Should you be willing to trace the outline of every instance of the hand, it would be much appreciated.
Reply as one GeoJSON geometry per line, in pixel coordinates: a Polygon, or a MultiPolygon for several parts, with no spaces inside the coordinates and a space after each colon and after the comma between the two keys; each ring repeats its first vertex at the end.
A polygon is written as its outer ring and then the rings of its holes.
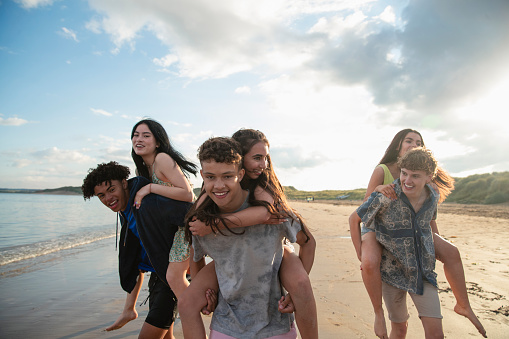
{"type": "Polygon", "coordinates": [[[292,301],[290,294],[285,295],[287,296],[282,296],[280,300],[278,302],[278,309],[280,313],[292,313],[295,311],[295,307],[292,301]]]}
{"type": "Polygon", "coordinates": [[[394,201],[397,200],[397,196],[394,189],[395,184],[390,184],[386,185],[380,185],[376,187],[374,191],[381,193],[385,196],[389,198],[394,201]]]}
{"type": "Polygon", "coordinates": [[[134,200],[134,204],[133,206],[137,208],[135,209],[139,209],[141,206],[142,199],[151,192],[150,184],[147,185],[142,187],[137,193],[134,200]]]}
{"type": "Polygon", "coordinates": [[[287,221],[287,219],[285,218],[279,218],[271,214],[271,215],[265,222],[265,224],[272,224],[276,225],[281,224],[287,221]]]}
{"type": "Polygon", "coordinates": [[[210,289],[209,288],[206,292],[207,305],[206,306],[202,308],[201,313],[205,315],[210,315],[215,309],[217,305],[217,294],[214,290],[210,289]]]}
{"type": "Polygon", "coordinates": [[[197,219],[193,219],[189,224],[189,231],[190,229],[192,235],[200,236],[204,236],[213,232],[211,227],[206,225],[203,221],[197,219]]]}

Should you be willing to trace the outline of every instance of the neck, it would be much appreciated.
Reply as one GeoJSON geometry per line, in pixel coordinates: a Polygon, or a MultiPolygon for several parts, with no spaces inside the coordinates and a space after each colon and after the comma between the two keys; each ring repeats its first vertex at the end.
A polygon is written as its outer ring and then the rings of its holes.
{"type": "Polygon", "coordinates": [[[242,205],[246,199],[248,194],[248,191],[244,190],[240,190],[239,194],[233,198],[231,202],[228,206],[224,206],[223,208],[220,208],[220,212],[223,213],[232,213],[238,210],[242,205]]]}
{"type": "Polygon", "coordinates": [[[414,209],[415,212],[418,212],[422,206],[427,197],[428,193],[426,189],[426,187],[424,187],[421,191],[414,196],[412,197],[407,196],[408,199],[414,209]]]}
{"type": "Polygon", "coordinates": [[[144,163],[147,168],[151,169],[155,161],[155,159],[157,154],[152,154],[154,155],[150,155],[142,156],[142,158],[144,163]]]}

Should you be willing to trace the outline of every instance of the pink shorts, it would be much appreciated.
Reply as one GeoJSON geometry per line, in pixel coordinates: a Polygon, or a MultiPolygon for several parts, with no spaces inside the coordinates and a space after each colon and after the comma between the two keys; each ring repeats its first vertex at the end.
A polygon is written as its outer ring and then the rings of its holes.
{"type": "MultiPolygon", "coordinates": [[[[265,339],[296,339],[297,337],[297,331],[294,324],[292,322],[290,331],[284,334],[270,337],[265,339]]],[[[211,329],[210,332],[209,339],[237,339],[234,337],[232,337],[222,333],[215,331],[211,329]]]]}

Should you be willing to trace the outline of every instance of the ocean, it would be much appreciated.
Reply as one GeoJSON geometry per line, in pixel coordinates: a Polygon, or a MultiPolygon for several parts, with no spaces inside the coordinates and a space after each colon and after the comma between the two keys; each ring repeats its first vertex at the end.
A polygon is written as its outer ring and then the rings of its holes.
{"type": "Polygon", "coordinates": [[[111,238],[111,245],[114,251],[115,239],[116,215],[100,203],[96,197],[86,201],[80,196],[62,195],[0,193],[0,225],[0,278],[14,274],[19,274],[29,267],[37,267],[39,262],[45,262],[55,256],[72,253],[77,250],[83,250],[85,244],[91,245],[104,239],[111,238]]]}

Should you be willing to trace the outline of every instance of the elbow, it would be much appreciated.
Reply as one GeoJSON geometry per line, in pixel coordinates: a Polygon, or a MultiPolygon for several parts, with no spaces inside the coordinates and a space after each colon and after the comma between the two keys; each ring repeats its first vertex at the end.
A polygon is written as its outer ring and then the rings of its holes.
{"type": "Polygon", "coordinates": [[[184,199],[185,202],[193,202],[194,200],[194,194],[192,190],[191,190],[187,192],[184,199]]]}
{"type": "Polygon", "coordinates": [[[313,250],[313,252],[315,251],[316,247],[316,241],[312,234],[308,231],[307,233],[309,238],[307,239],[306,243],[309,247],[309,248],[313,250]]]}

